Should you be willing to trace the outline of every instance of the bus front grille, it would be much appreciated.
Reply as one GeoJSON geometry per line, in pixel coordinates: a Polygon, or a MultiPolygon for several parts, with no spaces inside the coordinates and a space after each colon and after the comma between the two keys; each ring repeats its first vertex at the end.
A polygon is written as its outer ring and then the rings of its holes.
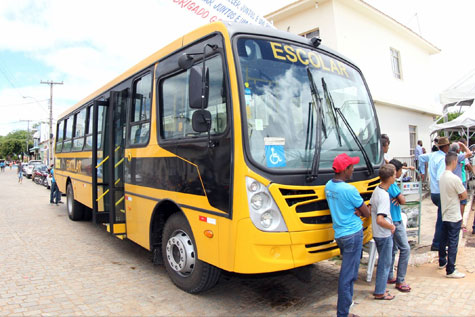
{"type": "Polygon", "coordinates": [[[332,241],[326,241],[318,243],[308,244],[305,245],[305,249],[306,248],[308,253],[312,253],[312,254],[324,252],[329,251],[336,249],[338,249],[338,246],[335,240],[330,240],[332,241]]]}
{"type": "Polygon", "coordinates": [[[306,217],[300,217],[300,219],[303,223],[308,224],[330,224],[332,223],[332,219],[331,215],[322,215],[324,216],[306,217]]]}

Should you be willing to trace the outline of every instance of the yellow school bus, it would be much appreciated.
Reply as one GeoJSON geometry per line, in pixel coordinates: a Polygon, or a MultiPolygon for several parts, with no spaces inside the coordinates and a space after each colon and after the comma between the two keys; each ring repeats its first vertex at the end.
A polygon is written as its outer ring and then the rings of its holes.
{"type": "MultiPolygon", "coordinates": [[[[324,185],[334,176],[331,167],[334,157],[343,152],[361,158],[351,181],[367,202],[378,181],[377,173],[383,159],[377,116],[368,88],[359,69],[349,61],[322,45],[318,38],[309,39],[268,28],[218,22],[199,28],[168,45],[78,103],[60,116],[57,126],[55,177],[61,191],[67,193],[67,210],[71,220],[91,220],[97,224],[105,224],[112,235],[128,239],[151,251],[155,262],[163,263],[172,281],[180,288],[193,294],[215,286],[222,270],[248,274],[281,271],[307,266],[339,254],[332,227],[332,221],[324,193],[324,185]]],[[[370,221],[364,218],[365,242],[371,239],[370,221]]]]}

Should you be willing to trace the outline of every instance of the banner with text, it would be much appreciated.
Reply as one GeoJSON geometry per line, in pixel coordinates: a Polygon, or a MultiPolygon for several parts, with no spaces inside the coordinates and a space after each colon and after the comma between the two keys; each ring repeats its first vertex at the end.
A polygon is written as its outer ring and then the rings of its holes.
{"type": "Polygon", "coordinates": [[[226,21],[258,25],[266,27],[273,27],[273,25],[263,17],[258,14],[248,5],[242,0],[171,0],[179,7],[189,13],[202,18],[205,22],[226,21]]]}

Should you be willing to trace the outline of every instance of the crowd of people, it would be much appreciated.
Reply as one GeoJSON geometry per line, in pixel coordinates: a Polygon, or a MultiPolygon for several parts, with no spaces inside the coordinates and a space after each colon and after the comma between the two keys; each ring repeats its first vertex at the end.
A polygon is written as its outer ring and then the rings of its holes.
{"type": "MultiPolygon", "coordinates": [[[[339,276],[338,289],[337,316],[355,316],[349,313],[353,300],[353,285],[357,278],[360,260],[362,253],[363,229],[361,217],[372,217],[372,235],[376,245],[378,256],[375,287],[373,295],[375,300],[391,300],[396,297],[387,290],[387,284],[395,284],[395,289],[401,292],[410,292],[411,288],[405,281],[410,254],[410,248],[407,237],[406,226],[402,219],[400,205],[407,203],[395,180],[401,178],[404,168],[417,168],[425,178],[426,170],[430,177],[431,200],[437,208],[437,220],[431,250],[438,251],[439,261],[438,266],[440,270],[445,269],[447,278],[464,278],[465,274],[457,270],[455,266],[460,231],[462,230],[463,215],[467,201],[467,178],[466,169],[472,170],[468,159],[472,154],[463,140],[451,144],[447,137],[439,137],[436,142],[436,149],[426,154],[421,140],[415,150],[415,167],[406,167],[397,159],[390,160],[387,156],[390,143],[389,137],[383,134],[381,140],[384,157],[384,163],[379,170],[380,183],[375,189],[367,207],[355,186],[346,182],[352,178],[354,166],[359,163],[359,157],[351,157],[344,153],[335,157],[332,165],[335,175],[325,186],[325,192],[332,218],[336,241],[341,251],[342,263],[339,276]],[[395,258],[399,251],[396,275],[394,272],[395,258]]],[[[472,232],[475,233],[475,220],[472,232]]]]}

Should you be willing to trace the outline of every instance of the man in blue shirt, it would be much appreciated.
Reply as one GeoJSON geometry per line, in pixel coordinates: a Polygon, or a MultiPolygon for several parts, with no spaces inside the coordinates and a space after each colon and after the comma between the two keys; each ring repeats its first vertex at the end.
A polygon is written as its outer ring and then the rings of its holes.
{"type": "Polygon", "coordinates": [[[428,161],[428,170],[430,177],[430,181],[431,199],[433,203],[437,206],[437,218],[435,230],[431,248],[432,251],[438,251],[439,247],[440,237],[442,226],[441,205],[440,196],[439,181],[442,174],[445,170],[445,157],[449,150],[450,143],[447,137],[440,137],[438,140],[438,144],[439,150],[435,152],[428,154],[424,154],[419,156],[419,164],[423,164],[428,161]]]}
{"type": "Polygon", "coordinates": [[[55,165],[51,164],[51,168],[50,172],[52,179],[51,179],[50,198],[50,204],[54,204],[58,205],[60,198],[60,192],[55,180],[54,173],[54,166],[55,165]]]}
{"type": "Polygon", "coordinates": [[[338,289],[337,316],[348,316],[353,296],[353,287],[354,283],[357,279],[363,240],[363,231],[362,222],[359,216],[369,217],[370,213],[356,187],[345,182],[351,179],[353,173],[354,165],[359,163],[359,157],[351,157],[344,153],[339,155],[334,159],[333,166],[335,173],[334,178],[327,182],[325,189],[325,193],[332,217],[333,227],[335,232],[334,236],[340,250],[342,258],[342,263],[339,276],[338,289]]]}
{"type": "Polygon", "coordinates": [[[418,171],[419,169],[419,156],[423,154],[423,150],[422,145],[423,145],[422,140],[418,140],[417,143],[414,154],[415,158],[414,157],[416,168],[418,171]]]}

